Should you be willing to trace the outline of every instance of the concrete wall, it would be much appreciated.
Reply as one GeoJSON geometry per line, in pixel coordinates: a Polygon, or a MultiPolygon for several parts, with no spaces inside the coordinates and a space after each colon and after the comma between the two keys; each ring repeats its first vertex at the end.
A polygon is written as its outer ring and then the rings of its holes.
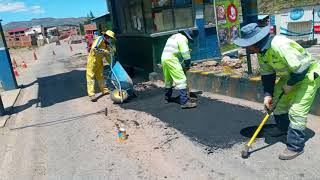
{"type": "Polygon", "coordinates": [[[23,34],[24,35],[14,36],[16,37],[11,37],[9,36],[7,40],[7,44],[9,48],[12,47],[27,47],[32,45],[32,43],[31,36],[27,36],[23,34]],[[20,40],[16,40],[17,37],[20,40]]]}

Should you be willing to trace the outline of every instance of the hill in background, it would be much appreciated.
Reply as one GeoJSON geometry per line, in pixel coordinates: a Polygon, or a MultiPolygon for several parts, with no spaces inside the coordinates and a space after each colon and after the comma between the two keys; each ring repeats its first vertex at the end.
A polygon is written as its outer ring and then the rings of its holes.
{"type": "Polygon", "coordinates": [[[268,14],[273,14],[277,13],[282,9],[286,9],[295,7],[299,7],[316,5],[320,5],[320,0],[258,0],[258,8],[259,14],[263,13],[268,14]]]}
{"type": "Polygon", "coordinates": [[[88,19],[86,18],[83,17],[79,18],[45,18],[33,19],[29,21],[23,21],[15,22],[11,22],[3,26],[4,30],[8,30],[18,28],[27,28],[32,26],[41,25],[45,27],[55,26],[68,25],[79,25],[81,22],[82,24],[88,19]]]}

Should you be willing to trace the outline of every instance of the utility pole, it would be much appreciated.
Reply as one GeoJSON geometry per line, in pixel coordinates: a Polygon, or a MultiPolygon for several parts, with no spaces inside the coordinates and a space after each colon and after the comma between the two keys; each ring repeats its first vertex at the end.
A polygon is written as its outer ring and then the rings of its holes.
{"type": "Polygon", "coordinates": [[[315,14],[315,7],[313,7],[313,12],[312,13],[313,17],[312,22],[312,37],[313,35],[312,39],[314,42],[314,33],[315,35],[314,28],[314,24],[315,26],[314,20],[315,16],[314,18],[315,14]]]}
{"type": "MultiPolygon", "coordinates": [[[[252,23],[257,23],[258,21],[258,13],[257,0],[241,0],[241,4],[242,8],[243,16],[244,25],[252,23]]],[[[251,55],[246,49],[247,58],[248,74],[251,75],[252,73],[251,56],[251,55]]]]}

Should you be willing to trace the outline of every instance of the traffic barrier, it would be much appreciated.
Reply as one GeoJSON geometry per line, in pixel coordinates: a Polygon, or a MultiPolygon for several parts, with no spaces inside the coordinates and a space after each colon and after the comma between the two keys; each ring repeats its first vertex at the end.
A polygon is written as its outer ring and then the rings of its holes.
{"type": "Polygon", "coordinates": [[[14,57],[12,63],[13,67],[17,67],[18,66],[16,61],[14,57]]]}
{"type": "Polygon", "coordinates": [[[22,68],[27,68],[27,65],[24,60],[21,65],[22,68]]]}

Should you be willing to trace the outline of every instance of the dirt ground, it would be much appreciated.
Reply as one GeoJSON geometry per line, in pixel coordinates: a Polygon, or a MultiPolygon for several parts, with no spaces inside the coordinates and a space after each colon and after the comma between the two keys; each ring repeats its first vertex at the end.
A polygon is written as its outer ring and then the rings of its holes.
{"type": "MultiPolygon", "coordinates": [[[[264,132],[274,125],[272,118],[253,146],[253,151],[249,159],[242,159],[239,154],[243,147],[264,115],[261,104],[204,92],[198,99],[198,108],[188,110],[181,110],[178,104],[172,103],[168,104],[164,103],[162,82],[147,82],[135,81],[135,89],[138,97],[125,104],[119,105],[114,104],[108,96],[104,96],[95,103],[91,103],[86,95],[85,65],[86,61],[85,44],[73,45],[74,52],[69,51],[68,44],[63,43],[60,48],[50,44],[36,50],[40,59],[36,61],[29,58],[29,69],[18,69],[22,73],[18,78],[18,83],[24,87],[13,110],[12,115],[5,128],[0,130],[0,141],[4,144],[0,148],[0,179],[8,180],[15,179],[34,179],[38,180],[47,179],[91,179],[219,179],[317,179],[320,175],[320,169],[317,165],[320,159],[320,126],[319,117],[310,115],[307,133],[308,140],[306,144],[305,153],[291,161],[279,161],[277,155],[285,148],[285,137],[273,138],[266,136],[264,132]],[[117,137],[116,123],[124,127],[129,135],[126,141],[120,142],[117,137]],[[103,113],[106,107],[108,111],[107,116],[103,113]],[[51,54],[54,49],[57,55],[51,54]]],[[[13,56],[24,55],[30,58],[29,51],[13,52],[13,56]]]]}

